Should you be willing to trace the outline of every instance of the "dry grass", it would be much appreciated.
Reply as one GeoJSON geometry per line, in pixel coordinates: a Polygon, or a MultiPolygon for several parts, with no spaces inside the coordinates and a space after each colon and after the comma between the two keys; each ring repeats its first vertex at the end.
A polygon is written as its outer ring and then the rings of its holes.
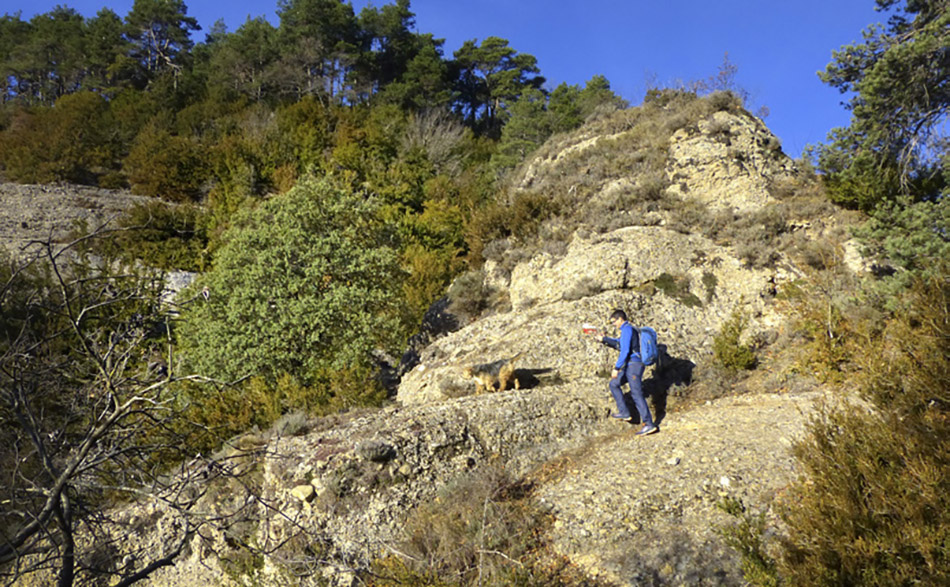
{"type": "Polygon", "coordinates": [[[566,585],[598,585],[560,557],[552,555],[543,542],[544,530],[552,520],[537,507],[532,495],[532,484],[512,479],[499,464],[486,463],[455,480],[442,489],[433,500],[418,507],[410,516],[405,525],[405,538],[392,555],[375,560],[370,584],[379,586],[402,585],[520,585],[529,586],[566,585]]]}
{"type": "Polygon", "coordinates": [[[682,204],[666,193],[669,183],[666,174],[670,136],[682,128],[698,129],[698,123],[718,110],[737,110],[742,106],[737,98],[725,92],[701,98],[687,92],[668,91],[657,93],[641,106],[595,117],[576,132],[553,136],[535,154],[534,158],[511,176],[508,188],[495,205],[475,217],[469,227],[467,241],[476,265],[484,258],[503,260],[507,265],[536,253],[544,243],[567,241],[576,229],[583,228],[602,233],[624,227],[655,223],[656,213],[668,213],[682,204]],[[534,174],[529,188],[522,188],[529,173],[534,174]]]}

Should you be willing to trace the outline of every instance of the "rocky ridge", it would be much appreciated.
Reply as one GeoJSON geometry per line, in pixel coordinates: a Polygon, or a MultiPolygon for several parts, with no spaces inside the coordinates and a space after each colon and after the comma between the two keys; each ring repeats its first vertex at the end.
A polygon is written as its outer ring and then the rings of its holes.
{"type": "Polygon", "coordinates": [[[419,365],[402,377],[397,399],[406,405],[446,399],[471,385],[463,379],[460,367],[506,358],[521,352],[518,365],[527,377],[533,373],[570,380],[595,374],[609,363],[609,350],[580,335],[582,323],[604,324],[613,308],[625,308],[635,324],[651,325],[660,333],[669,375],[676,383],[689,381],[689,367],[711,356],[713,336],[738,307],[752,318],[748,332],[750,338],[777,328],[781,321],[770,301],[776,287],[790,278],[783,272],[748,269],[728,250],[698,235],[685,235],[660,227],[630,227],[587,238],[576,236],[561,259],[543,252],[516,267],[508,277],[491,262],[486,267],[487,280],[511,299],[512,311],[487,316],[434,342],[421,355],[419,365]]]}
{"type": "Polygon", "coordinates": [[[0,182],[0,247],[17,256],[30,242],[50,240],[55,243],[63,240],[80,223],[85,223],[87,229],[93,229],[112,221],[135,204],[148,202],[149,198],[133,195],[125,191],[69,185],[25,185],[0,182]]]}
{"type": "MultiPolygon", "coordinates": [[[[454,479],[495,459],[506,463],[511,474],[533,481],[535,498],[554,520],[547,537],[551,547],[597,582],[622,585],[742,585],[737,559],[714,529],[728,519],[715,505],[726,496],[741,499],[752,508],[763,508],[795,475],[788,450],[820,392],[780,371],[767,386],[785,392],[722,398],[668,413],[666,401],[692,380],[694,367],[711,361],[713,337],[736,309],[751,318],[745,336],[750,341],[772,341],[785,326],[773,298],[777,289],[796,276],[794,267],[780,263],[769,269],[752,269],[728,246],[666,227],[664,214],[655,214],[647,225],[630,226],[599,233],[579,228],[559,251],[540,251],[510,267],[490,260],[482,271],[484,282],[507,305],[447,332],[432,335],[398,385],[398,406],[319,432],[271,441],[266,448],[265,480],[270,506],[261,510],[255,538],[258,544],[276,544],[301,531],[325,546],[316,578],[301,581],[351,584],[372,558],[398,552],[405,516],[421,503],[429,502],[454,479]],[[607,418],[612,405],[605,383],[613,353],[579,332],[582,322],[601,324],[614,307],[626,308],[635,323],[652,325],[660,332],[664,362],[646,373],[645,384],[660,421],[660,434],[636,438],[633,427],[607,418]],[[521,389],[482,395],[462,376],[461,367],[518,355],[521,389]]],[[[747,115],[720,112],[671,138],[667,170],[674,195],[738,211],[755,210],[774,203],[767,190],[773,180],[795,169],[762,123],[747,115]]],[[[559,154],[530,164],[522,185],[543,184],[565,161],[616,137],[579,136],[559,154]]],[[[287,576],[278,559],[268,557],[256,577],[276,585],[287,576]]],[[[595,199],[637,178],[605,178],[595,199]]]]}

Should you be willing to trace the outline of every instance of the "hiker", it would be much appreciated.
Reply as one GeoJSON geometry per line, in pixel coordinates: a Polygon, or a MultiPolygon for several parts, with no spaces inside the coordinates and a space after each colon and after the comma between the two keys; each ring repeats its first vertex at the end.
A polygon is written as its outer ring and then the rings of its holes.
{"type": "Polygon", "coordinates": [[[637,435],[647,435],[658,431],[642,391],[642,377],[645,367],[641,360],[639,336],[636,330],[627,320],[624,310],[617,309],[610,316],[610,320],[620,333],[619,338],[600,336],[600,342],[619,351],[619,356],[612,371],[609,389],[617,405],[617,412],[612,414],[611,417],[631,422],[632,418],[622,387],[625,382],[629,385],[629,393],[639,413],[642,426],[637,435]]]}

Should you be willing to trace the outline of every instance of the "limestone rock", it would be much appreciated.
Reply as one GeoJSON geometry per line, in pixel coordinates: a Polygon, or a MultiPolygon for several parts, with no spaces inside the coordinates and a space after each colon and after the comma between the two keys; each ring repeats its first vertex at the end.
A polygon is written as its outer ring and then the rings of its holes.
{"type": "Polygon", "coordinates": [[[315,495],[315,490],[312,484],[303,484],[295,486],[291,490],[291,495],[300,501],[305,502],[311,501],[315,495]]]}
{"type": "Polygon", "coordinates": [[[147,202],[151,199],[123,191],[68,185],[25,185],[0,182],[0,247],[16,255],[31,241],[52,238],[54,242],[63,242],[77,221],[82,222],[91,230],[113,219],[136,204],[147,202]]]}
{"type": "Polygon", "coordinates": [[[737,307],[751,318],[749,337],[776,326],[780,320],[771,303],[770,291],[787,277],[779,272],[746,268],[731,251],[697,235],[685,235],[660,227],[628,227],[590,238],[576,236],[561,259],[543,252],[514,268],[507,282],[495,279],[496,287],[507,287],[512,310],[482,318],[436,340],[420,354],[419,366],[404,375],[396,398],[405,405],[421,404],[472,393],[475,385],[460,374],[465,365],[486,363],[520,354],[516,371],[526,380],[521,384],[529,389],[549,379],[570,381],[608,370],[613,352],[580,332],[583,322],[607,326],[607,317],[614,308],[625,308],[633,323],[654,326],[667,355],[678,362],[695,364],[711,353],[712,338],[737,307]]]}
{"type": "Polygon", "coordinates": [[[682,129],[673,134],[669,150],[670,160],[666,171],[671,184],[671,191],[684,197],[698,199],[713,208],[730,208],[738,213],[759,209],[772,201],[768,188],[771,182],[794,173],[794,163],[781,152],[779,141],[761,121],[751,116],[720,111],[698,124],[698,129],[682,129]]]}

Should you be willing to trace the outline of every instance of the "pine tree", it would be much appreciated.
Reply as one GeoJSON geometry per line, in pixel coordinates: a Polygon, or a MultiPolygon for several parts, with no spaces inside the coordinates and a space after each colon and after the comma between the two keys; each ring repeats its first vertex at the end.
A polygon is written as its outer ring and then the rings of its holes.
{"type": "Polygon", "coordinates": [[[853,93],[847,104],[852,113],[851,126],[834,130],[830,136],[832,142],[819,150],[819,166],[827,175],[832,198],[841,204],[869,210],[882,201],[904,194],[919,199],[937,194],[947,182],[939,176],[941,159],[945,157],[946,124],[950,100],[950,3],[946,0],[875,0],[879,11],[892,11],[886,26],[874,25],[865,30],[863,41],[845,46],[834,53],[834,59],[821,75],[822,80],[844,93],[853,93]]]}

